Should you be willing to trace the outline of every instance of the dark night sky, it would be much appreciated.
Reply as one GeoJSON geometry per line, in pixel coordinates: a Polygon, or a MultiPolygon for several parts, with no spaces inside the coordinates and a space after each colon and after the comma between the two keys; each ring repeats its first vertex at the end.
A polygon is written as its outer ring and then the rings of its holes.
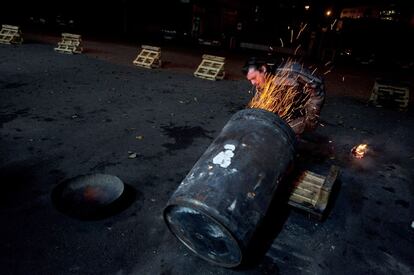
{"type": "MultiPolygon", "coordinates": [[[[157,8],[157,12],[172,11],[175,5],[178,9],[187,4],[180,4],[181,0],[163,0],[141,1],[124,0],[120,1],[84,1],[76,0],[64,2],[60,1],[45,0],[37,1],[25,1],[17,0],[6,4],[15,7],[15,12],[2,9],[0,13],[7,14],[14,13],[15,17],[21,14],[51,14],[66,13],[75,16],[81,15],[83,16],[88,15],[99,16],[99,14],[115,14],[123,11],[125,6],[131,12],[135,13],[137,17],[143,15],[139,13],[144,8],[148,8],[152,7],[157,8]]],[[[312,6],[321,7],[343,7],[369,5],[387,5],[394,4],[401,6],[405,9],[408,7],[412,8],[414,1],[392,0],[365,0],[361,1],[355,0],[322,0],[318,1],[314,0],[289,0],[276,1],[268,0],[245,1],[227,0],[190,0],[190,4],[199,3],[203,5],[222,6],[237,6],[239,2],[249,3],[253,6],[257,4],[269,7],[273,6],[276,10],[280,4],[291,5],[296,3],[299,6],[303,6],[306,2],[312,6]]],[[[149,13],[144,12],[144,15],[149,13]]]]}
{"type": "MultiPolygon", "coordinates": [[[[74,0],[66,2],[49,0],[33,1],[23,1],[17,0],[8,3],[9,9],[4,8],[0,9],[0,23],[17,24],[22,26],[26,29],[34,28],[56,32],[69,31],[103,35],[126,34],[133,36],[151,32],[155,33],[163,29],[175,29],[185,32],[189,32],[191,28],[193,15],[192,6],[197,3],[207,11],[204,15],[204,34],[219,36],[221,32],[228,30],[228,27],[223,27],[223,9],[238,10],[237,20],[242,21],[245,33],[252,37],[258,35],[268,39],[268,33],[276,33],[275,37],[290,24],[299,24],[306,21],[311,26],[318,27],[322,24],[329,25],[340,13],[341,7],[363,6],[372,4],[388,6],[394,4],[408,17],[413,14],[413,1],[393,0],[365,0],[361,1],[353,0],[281,0],[277,1],[265,0],[248,1],[226,0],[190,0],[188,4],[178,0],[162,0],[140,1],[125,0],[121,1],[86,1],[74,0]],[[56,26],[56,16],[60,16],[64,20],[73,19],[76,24],[70,29],[66,26],[56,26]],[[324,11],[328,8],[332,8],[333,14],[329,19],[324,16],[324,11]],[[46,19],[47,23],[43,25],[37,22],[40,17],[46,19]],[[311,6],[310,11],[306,13],[304,9],[305,2],[311,6]],[[259,12],[255,14],[255,6],[259,6],[259,12]],[[28,19],[33,16],[37,23],[28,19]]],[[[352,30],[363,38],[363,32],[370,32],[370,28],[377,30],[382,27],[376,23],[364,27],[350,24],[348,26],[356,27],[352,30]]],[[[393,33],[394,29],[389,28],[388,33],[393,33]]],[[[407,34],[401,34],[402,38],[407,34]]]]}

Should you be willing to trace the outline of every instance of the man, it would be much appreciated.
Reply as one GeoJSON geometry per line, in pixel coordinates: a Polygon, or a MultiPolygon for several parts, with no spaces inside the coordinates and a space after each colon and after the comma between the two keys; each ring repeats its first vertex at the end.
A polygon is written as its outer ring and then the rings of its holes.
{"type": "Polygon", "coordinates": [[[293,63],[275,68],[276,63],[267,63],[263,61],[252,58],[246,64],[243,69],[247,79],[256,87],[256,93],[260,96],[261,88],[265,82],[266,76],[269,74],[274,74],[281,71],[288,73],[289,77],[289,81],[285,82],[287,87],[297,85],[300,91],[307,100],[302,111],[296,112],[292,118],[288,123],[296,134],[300,135],[306,131],[314,130],[318,126],[320,112],[324,102],[325,96],[325,90],[323,80],[311,74],[308,70],[298,63],[293,63]]]}

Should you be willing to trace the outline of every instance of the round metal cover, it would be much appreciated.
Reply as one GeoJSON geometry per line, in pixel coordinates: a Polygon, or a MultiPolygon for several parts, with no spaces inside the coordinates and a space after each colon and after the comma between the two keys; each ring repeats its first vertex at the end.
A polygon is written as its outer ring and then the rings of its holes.
{"type": "Polygon", "coordinates": [[[121,203],[125,187],[122,181],[116,176],[104,174],[92,174],[90,175],[84,175],[69,179],[59,184],[52,193],[52,199],[58,209],[67,214],[80,218],[100,218],[111,215],[118,211],[121,203]]]}
{"type": "Polygon", "coordinates": [[[242,253],[238,243],[230,232],[218,221],[209,215],[194,208],[184,206],[175,205],[167,207],[164,214],[166,222],[169,228],[178,239],[192,251],[205,260],[224,267],[234,267],[240,265],[242,258],[242,253]]]}

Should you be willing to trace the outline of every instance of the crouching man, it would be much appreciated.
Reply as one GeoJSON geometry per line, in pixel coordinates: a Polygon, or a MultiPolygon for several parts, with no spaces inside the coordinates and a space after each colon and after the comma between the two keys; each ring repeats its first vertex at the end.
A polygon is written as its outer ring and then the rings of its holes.
{"type": "MultiPolygon", "coordinates": [[[[287,91],[290,87],[296,86],[297,90],[304,99],[305,97],[305,102],[298,100],[296,104],[302,104],[303,108],[295,108],[299,106],[292,106],[296,110],[287,122],[293,130],[298,136],[305,132],[314,130],[319,125],[319,117],[325,98],[325,87],[322,79],[314,75],[307,69],[298,63],[290,63],[276,66],[266,62],[252,58],[246,64],[243,68],[243,71],[247,78],[256,89],[256,96],[260,96],[261,90],[266,81],[266,77],[270,75],[281,75],[288,76],[283,78],[283,84],[287,91]]],[[[278,81],[277,77],[274,81],[278,81]]]]}

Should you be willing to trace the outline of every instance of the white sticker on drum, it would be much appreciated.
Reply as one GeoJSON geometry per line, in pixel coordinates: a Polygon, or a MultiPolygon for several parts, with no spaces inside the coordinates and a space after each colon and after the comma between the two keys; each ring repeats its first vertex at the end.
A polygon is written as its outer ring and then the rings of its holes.
{"type": "Polygon", "coordinates": [[[224,146],[225,151],[222,151],[213,158],[213,163],[216,164],[220,165],[220,167],[225,168],[227,168],[231,163],[231,159],[234,155],[234,152],[233,152],[236,148],[236,146],[232,144],[227,144],[225,145],[224,146]]]}

